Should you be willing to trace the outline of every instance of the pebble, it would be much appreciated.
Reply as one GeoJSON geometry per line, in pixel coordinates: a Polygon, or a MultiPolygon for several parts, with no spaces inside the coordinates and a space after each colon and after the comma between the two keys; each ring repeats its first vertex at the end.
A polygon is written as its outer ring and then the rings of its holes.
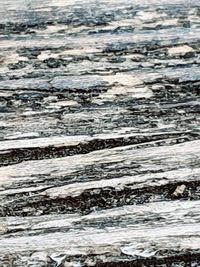
{"type": "Polygon", "coordinates": [[[48,58],[50,59],[45,60],[45,64],[46,63],[48,67],[53,68],[58,68],[61,64],[60,60],[58,59],[52,58],[48,58]]]}
{"type": "Polygon", "coordinates": [[[172,195],[177,197],[178,196],[184,195],[183,194],[186,188],[187,187],[183,184],[184,185],[177,186],[176,190],[174,191],[172,195]]]}
{"type": "Polygon", "coordinates": [[[184,55],[190,52],[194,52],[194,49],[191,47],[187,45],[182,45],[184,46],[178,46],[172,47],[168,49],[168,53],[170,56],[177,55],[184,55]]]}

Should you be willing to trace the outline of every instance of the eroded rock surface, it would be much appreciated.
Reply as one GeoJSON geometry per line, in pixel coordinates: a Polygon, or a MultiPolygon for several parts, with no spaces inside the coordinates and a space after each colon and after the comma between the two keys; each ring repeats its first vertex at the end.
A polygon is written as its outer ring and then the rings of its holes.
{"type": "Polygon", "coordinates": [[[78,0],[10,1],[0,0],[0,221],[0,266],[41,267],[95,266],[100,267],[156,266],[165,267],[200,266],[200,181],[199,177],[200,157],[199,121],[200,103],[200,6],[197,0],[173,0],[164,1],[128,0],[110,1],[78,0]]]}

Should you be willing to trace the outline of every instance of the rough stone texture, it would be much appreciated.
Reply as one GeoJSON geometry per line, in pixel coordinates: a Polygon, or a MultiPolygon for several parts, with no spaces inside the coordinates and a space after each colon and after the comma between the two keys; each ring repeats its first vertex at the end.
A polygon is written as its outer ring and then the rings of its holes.
{"type": "Polygon", "coordinates": [[[110,267],[148,266],[171,267],[200,267],[200,140],[199,136],[200,122],[200,67],[200,5],[198,0],[132,0],[105,1],[85,0],[33,0],[0,0],[0,207],[0,267],[78,267],[87,266],[110,267]]]}

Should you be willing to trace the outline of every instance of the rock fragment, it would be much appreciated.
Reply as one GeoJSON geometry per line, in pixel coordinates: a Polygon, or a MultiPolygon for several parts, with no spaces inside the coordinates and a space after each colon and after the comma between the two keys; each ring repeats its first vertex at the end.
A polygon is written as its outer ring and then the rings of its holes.
{"type": "Polygon", "coordinates": [[[194,49],[191,47],[187,45],[183,45],[181,46],[175,46],[168,49],[168,52],[169,56],[185,55],[189,53],[194,52],[194,49]]]}
{"type": "Polygon", "coordinates": [[[176,190],[174,191],[172,195],[176,197],[183,195],[184,192],[186,188],[187,187],[183,184],[184,185],[177,186],[176,190]]]}

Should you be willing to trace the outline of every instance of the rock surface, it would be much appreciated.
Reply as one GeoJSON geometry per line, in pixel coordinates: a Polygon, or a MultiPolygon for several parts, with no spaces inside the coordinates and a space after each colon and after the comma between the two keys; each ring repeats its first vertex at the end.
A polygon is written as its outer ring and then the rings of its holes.
{"type": "Polygon", "coordinates": [[[200,3],[196,0],[150,0],[120,0],[116,1],[92,0],[37,0],[33,1],[21,0],[0,0],[0,221],[0,266],[5,267],[69,267],[95,266],[102,267],[154,266],[165,267],[200,266],[200,140],[199,136],[200,122],[199,114],[200,110],[200,3]]]}

